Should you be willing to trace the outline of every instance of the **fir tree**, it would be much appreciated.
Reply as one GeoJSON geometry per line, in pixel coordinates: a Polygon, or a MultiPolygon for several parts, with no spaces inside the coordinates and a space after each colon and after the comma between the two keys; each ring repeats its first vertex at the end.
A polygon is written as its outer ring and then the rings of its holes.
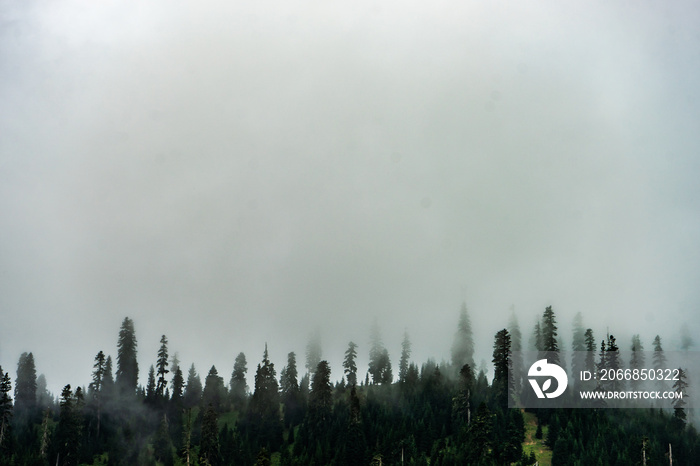
{"type": "Polygon", "coordinates": [[[595,367],[595,340],[594,335],[592,329],[588,328],[585,332],[584,335],[586,355],[585,360],[585,370],[590,372],[594,371],[595,367]]]}
{"type": "Polygon", "coordinates": [[[493,386],[496,398],[501,407],[507,408],[509,396],[511,396],[513,389],[512,379],[509,376],[512,370],[511,351],[511,338],[506,328],[496,333],[493,354],[494,373],[493,386]]]}
{"type": "Polygon", "coordinates": [[[235,360],[232,375],[230,381],[230,395],[233,406],[240,410],[244,406],[247,395],[247,385],[246,381],[247,365],[245,354],[242,352],[238,354],[235,360]]]}
{"type": "Polygon", "coordinates": [[[19,359],[15,384],[15,399],[14,412],[15,416],[22,425],[33,417],[36,405],[37,377],[33,354],[24,352],[19,359]]]}
{"type": "Polygon", "coordinates": [[[391,367],[391,363],[388,351],[384,346],[381,337],[381,333],[376,318],[371,329],[370,338],[369,372],[372,377],[372,382],[376,384],[390,384],[393,380],[393,375],[391,367]]]}
{"type": "Polygon", "coordinates": [[[293,425],[301,421],[301,399],[300,390],[298,382],[298,374],[296,364],[296,355],[293,351],[288,354],[287,364],[282,370],[280,376],[280,385],[282,402],[285,407],[285,420],[288,424],[293,425]]]}
{"type": "Polygon", "coordinates": [[[185,384],[184,377],[181,368],[177,366],[171,383],[172,387],[172,394],[171,398],[174,404],[177,405],[182,402],[185,384]]]}
{"type": "Polygon", "coordinates": [[[557,329],[555,316],[551,306],[548,306],[543,313],[542,324],[542,350],[550,363],[560,364],[559,353],[558,355],[559,348],[557,340],[557,329]]]}
{"type": "Polygon", "coordinates": [[[355,386],[357,383],[357,371],[356,360],[357,352],[356,350],[357,346],[354,342],[350,341],[348,345],[348,348],[345,353],[343,364],[344,372],[347,378],[348,386],[355,386]]]}
{"type": "Polygon", "coordinates": [[[522,342],[522,334],[520,330],[517,318],[513,310],[510,317],[508,327],[508,332],[511,337],[512,361],[513,386],[515,393],[520,393],[522,385],[523,364],[523,355],[520,353],[523,351],[522,342]]]}
{"type": "Polygon", "coordinates": [[[156,390],[155,371],[154,367],[152,364],[149,369],[146,390],[146,403],[153,403],[155,399],[156,390]]]}
{"type": "Polygon", "coordinates": [[[328,362],[324,360],[319,362],[311,384],[311,391],[309,397],[309,414],[313,423],[317,426],[324,424],[330,417],[332,402],[332,388],[330,380],[330,368],[328,362]]]}
{"type": "Polygon", "coordinates": [[[192,364],[188,372],[188,376],[183,397],[183,403],[185,407],[190,408],[200,404],[202,393],[202,385],[201,380],[195,369],[194,363],[192,364]]]}
{"type": "Polygon", "coordinates": [[[137,345],[133,321],[127,317],[123,321],[119,334],[118,345],[116,380],[116,384],[119,388],[120,394],[126,394],[131,395],[135,394],[138,382],[137,345]]]}
{"type": "Polygon", "coordinates": [[[653,357],[653,361],[654,369],[666,369],[666,358],[663,352],[660,335],[656,335],[653,341],[654,352],[653,357]]]}
{"type": "Polygon", "coordinates": [[[270,444],[276,448],[281,444],[282,438],[282,427],[279,409],[279,387],[276,378],[276,373],[274,368],[274,364],[269,361],[267,345],[266,343],[264,352],[262,364],[258,364],[255,377],[255,387],[254,392],[251,398],[250,409],[251,420],[256,427],[261,444],[270,444]]]}
{"type": "Polygon", "coordinates": [[[209,405],[205,412],[202,423],[202,437],[200,447],[200,463],[204,465],[216,466],[220,463],[219,440],[218,434],[217,417],[216,411],[212,405],[209,405]]]}
{"type": "Polygon", "coordinates": [[[226,397],[226,391],[223,380],[218,374],[218,372],[213,365],[205,379],[205,383],[202,395],[202,404],[205,406],[211,406],[217,413],[221,411],[223,405],[226,397]]]}
{"type": "Polygon", "coordinates": [[[672,387],[677,396],[673,403],[674,411],[673,417],[677,424],[684,427],[687,417],[685,410],[685,405],[688,403],[684,400],[689,396],[687,390],[688,384],[686,371],[679,367],[678,370],[678,377],[675,381],[673,387],[672,387]]]}
{"type": "Polygon", "coordinates": [[[3,373],[2,367],[0,365],[0,453],[0,457],[5,456],[9,458],[9,445],[11,422],[13,411],[12,399],[10,395],[12,389],[10,376],[8,372],[3,373]]]}
{"type": "Polygon", "coordinates": [[[166,375],[169,373],[168,366],[168,349],[167,347],[168,341],[165,335],[162,335],[160,342],[161,345],[157,355],[157,364],[156,362],[157,371],[156,375],[158,376],[155,392],[156,398],[163,399],[167,385],[166,375]]]}
{"type": "Polygon", "coordinates": [[[408,371],[410,360],[411,348],[411,344],[408,333],[409,332],[405,331],[402,343],[402,349],[400,361],[399,366],[399,380],[402,384],[405,382],[408,371]]]}
{"type": "Polygon", "coordinates": [[[471,368],[474,367],[474,359],[473,361],[474,350],[473,335],[469,316],[466,303],[462,303],[457,331],[454,337],[451,353],[452,366],[457,373],[465,364],[469,364],[471,368]]]}
{"type": "MultiPolygon", "coordinates": [[[[639,334],[635,334],[632,338],[631,348],[632,354],[631,352],[630,367],[633,370],[639,370],[643,369],[645,364],[644,349],[639,334]]],[[[630,382],[632,388],[637,389],[641,385],[641,380],[636,380],[632,379],[630,382]]]]}
{"type": "Polygon", "coordinates": [[[306,370],[310,373],[312,377],[315,370],[322,357],[322,352],[320,332],[317,328],[310,336],[307,344],[306,351],[306,370]]]}

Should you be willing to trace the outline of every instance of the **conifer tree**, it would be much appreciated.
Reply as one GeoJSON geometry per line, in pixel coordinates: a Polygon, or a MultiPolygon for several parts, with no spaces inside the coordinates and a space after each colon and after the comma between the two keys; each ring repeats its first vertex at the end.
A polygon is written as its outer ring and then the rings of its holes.
{"type": "Polygon", "coordinates": [[[172,386],[172,394],[171,399],[176,406],[182,402],[185,384],[184,377],[181,369],[178,364],[176,368],[171,384],[172,386]]]}
{"type": "MultiPolygon", "coordinates": [[[[632,338],[631,348],[632,354],[631,352],[630,367],[633,370],[640,370],[644,368],[645,363],[645,359],[643,351],[644,349],[639,334],[635,334],[632,338]]],[[[632,388],[637,389],[640,385],[642,381],[632,379],[630,382],[632,388]]]]}
{"type": "Polygon", "coordinates": [[[300,390],[298,382],[298,374],[296,364],[296,355],[293,351],[288,354],[287,364],[282,370],[280,376],[280,386],[282,402],[285,407],[285,421],[292,426],[300,421],[301,410],[301,405],[300,390]]]}
{"type": "Polygon", "coordinates": [[[273,363],[269,361],[267,345],[266,343],[264,352],[262,364],[258,364],[255,377],[255,389],[250,402],[250,408],[251,420],[257,427],[259,438],[262,444],[269,443],[275,447],[278,447],[282,440],[282,426],[279,409],[279,388],[273,363]]]}
{"type": "Polygon", "coordinates": [[[310,375],[312,376],[318,365],[322,357],[322,352],[320,331],[317,328],[310,336],[307,344],[306,351],[306,368],[310,375]]]}
{"type": "Polygon", "coordinates": [[[330,368],[328,362],[324,360],[319,362],[311,384],[311,391],[309,397],[309,414],[313,423],[317,426],[324,424],[330,417],[332,402],[332,388],[330,380],[330,368]]]}
{"type": "Polygon", "coordinates": [[[408,333],[409,332],[405,331],[402,343],[402,349],[400,361],[399,366],[399,382],[404,383],[408,374],[408,370],[410,361],[411,348],[411,344],[408,333]]]}
{"type": "Polygon", "coordinates": [[[675,381],[673,387],[674,393],[679,394],[673,402],[674,412],[673,418],[679,425],[684,426],[686,422],[687,418],[685,410],[685,405],[688,403],[684,400],[689,396],[687,390],[688,384],[686,371],[679,367],[678,370],[678,377],[675,381]]]}
{"type": "Polygon", "coordinates": [[[93,366],[93,372],[92,381],[88,388],[94,404],[96,412],[96,435],[99,439],[101,423],[101,415],[103,399],[103,393],[102,393],[106,367],[106,359],[103,352],[99,351],[95,358],[95,362],[93,366]]]}
{"type": "Polygon", "coordinates": [[[350,341],[348,345],[348,348],[345,353],[343,364],[344,370],[347,380],[349,386],[353,386],[357,384],[357,371],[356,360],[357,352],[356,350],[357,346],[354,342],[350,341]]]}
{"type": "Polygon", "coordinates": [[[507,408],[508,404],[508,397],[512,395],[513,389],[512,379],[509,376],[512,370],[511,351],[511,339],[507,329],[503,329],[496,333],[495,339],[493,355],[494,372],[493,387],[496,399],[502,408],[507,408]]]}
{"type": "Polygon", "coordinates": [[[372,382],[376,384],[390,384],[393,380],[393,375],[391,367],[391,363],[388,351],[384,346],[381,337],[381,333],[377,322],[375,318],[370,334],[369,372],[372,377],[372,382]]]}
{"type": "Polygon", "coordinates": [[[33,354],[24,352],[19,359],[15,384],[15,397],[14,414],[21,424],[30,420],[33,416],[36,405],[37,377],[33,354]]]}
{"type": "MultiPolygon", "coordinates": [[[[586,344],[585,330],[584,329],[582,316],[581,312],[577,312],[574,319],[573,328],[572,351],[573,351],[572,360],[572,373],[576,375],[581,371],[585,370],[586,344]]],[[[578,383],[578,376],[574,376],[574,383],[578,383]]]]}
{"type": "Polygon", "coordinates": [[[471,368],[474,367],[474,347],[473,336],[470,319],[467,308],[466,303],[463,302],[460,310],[460,314],[457,331],[455,334],[451,352],[451,361],[455,372],[458,372],[465,364],[469,364],[471,368]]]}
{"type": "Polygon", "coordinates": [[[653,361],[654,369],[665,369],[666,363],[666,358],[663,352],[660,335],[656,335],[653,341],[654,352],[653,357],[653,361]]]}
{"type": "Polygon", "coordinates": [[[555,316],[551,306],[548,306],[543,313],[542,324],[542,350],[550,363],[560,364],[560,360],[558,352],[559,348],[557,340],[557,329],[555,316]]]}
{"type": "Polygon", "coordinates": [[[156,398],[163,399],[167,385],[166,375],[169,373],[168,366],[168,349],[167,347],[168,341],[165,335],[162,335],[160,342],[161,345],[158,352],[156,365],[157,369],[157,380],[155,392],[156,398]]]}
{"type": "Polygon", "coordinates": [[[246,381],[247,365],[245,354],[242,352],[236,357],[230,382],[230,394],[232,403],[236,408],[241,409],[244,405],[247,394],[247,385],[246,381]]]}
{"type": "Polygon", "coordinates": [[[202,404],[205,406],[211,406],[217,413],[221,412],[226,396],[226,390],[224,385],[223,378],[219,376],[216,367],[212,366],[205,380],[205,383],[202,395],[202,404]]]}
{"type": "Polygon", "coordinates": [[[10,376],[8,372],[3,373],[2,367],[0,365],[0,452],[0,456],[5,456],[9,457],[9,442],[11,427],[11,421],[13,413],[13,408],[12,399],[10,395],[12,389],[10,376]]]}
{"type": "Polygon", "coordinates": [[[119,389],[119,393],[123,395],[131,395],[135,394],[138,382],[137,345],[133,321],[130,318],[126,317],[123,322],[120,329],[117,347],[118,346],[116,380],[116,384],[119,389]]]}
{"type": "Polygon", "coordinates": [[[520,393],[522,385],[523,364],[523,355],[520,353],[523,351],[522,342],[522,335],[515,312],[512,310],[507,330],[511,337],[512,361],[513,386],[515,393],[520,393]]]}
{"type": "Polygon", "coordinates": [[[188,372],[188,376],[183,397],[183,403],[185,407],[190,408],[200,404],[202,393],[202,385],[200,377],[196,372],[194,364],[192,364],[188,372]]]}
{"type": "Polygon", "coordinates": [[[152,364],[149,369],[146,390],[146,394],[145,398],[147,403],[152,403],[155,401],[156,393],[155,368],[152,364]]]}
{"type": "Polygon", "coordinates": [[[70,385],[66,385],[62,390],[60,402],[60,412],[59,421],[56,432],[56,442],[58,450],[58,455],[62,465],[77,465],[80,445],[80,426],[78,414],[78,410],[76,406],[76,399],[73,395],[70,385]]]}
{"type": "Polygon", "coordinates": [[[584,337],[586,350],[585,365],[585,370],[592,372],[595,368],[595,340],[593,332],[591,328],[587,328],[585,332],[584,337]]]}
{"type": "Polygon", "coordinates": [[[220,464],[219,439],[217,421],[217,413],[215,409],[212,405],[209,405],[205,411],[202,423],[202,429],[200,449],[200,463],[204,465],[216,466],[220,464]]]}
{"type": "Polygon", "coordinates": [[[156,460],[168,466],[173,465],[173,445],[171,440],[169,430],[170,432],[167,416],[163,414],[153,442],[154,455],[156,460]]]}

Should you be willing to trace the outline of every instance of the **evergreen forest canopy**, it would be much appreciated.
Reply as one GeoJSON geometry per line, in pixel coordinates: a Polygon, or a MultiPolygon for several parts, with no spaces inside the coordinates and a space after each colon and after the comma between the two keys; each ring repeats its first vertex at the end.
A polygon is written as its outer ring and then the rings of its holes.
{"type": "MultiPolygon", "coordinates": [[[[286,365],[278,372],[269,358],[267,343],[255,368],[254,387],[247,387],[248,359],[244,353],[236,355],[228,383],[213,365],[203,378],[192,363],[187,369],[169,350],[167,336],[160,336],[160,348],[149,367],[146,387],[138,385],[137,339],[133,320],[125,318],[119,331],[116,360],[99,350],[95,358],[88,387],[66,385],[57,400],[47,391],[44,375],[37,376],[33,353],[22,353],[14,381],[0,366],[0,465],[231,465],[463,465],[525,465],[540,464],[575,465],[700,464],[700,437],[688,417],[683,400],[665,409],[537,409],[529,411],[508,408],[508,399],[519,395],[524,382],[509,376],[509,369],[521,365],[512,352],[533,349],[556,356],[560,349],[556,316],[549,306],[535,326],[527,349],[515,316],[494,337],[491,381],[484,370],[475,371],[473,333],[467,307],[461,306],[449,362],[439,365],[430,359],[419,367],[411,358],[411,340],[405,332],[396,375],[376,322],[370,331],[369,364],[365,377],[358,377],[358,344],[349,341],[342,364],[343,373],[332,376],[329,361],[323,360],[320,333],[313,333],[307,344],[303,369],[294,352],[288,353],[286,365]]],[[[611,334],[598,345],[592,330],[585,328],[580,313],[575,320],[571,350],[586,351],[586,361],[569,361],[573,369],[591,364],[608,367],[621,364],[618,344],[611,334]]],[[[664,359],[661,337],[653,339],[655,365],[664,359]]],[[[644,349],[640,335],[632,337],[632,353],[644,349]]],[[[684,377],[673,389],[685,392],[690,389],[684,377]]]]}

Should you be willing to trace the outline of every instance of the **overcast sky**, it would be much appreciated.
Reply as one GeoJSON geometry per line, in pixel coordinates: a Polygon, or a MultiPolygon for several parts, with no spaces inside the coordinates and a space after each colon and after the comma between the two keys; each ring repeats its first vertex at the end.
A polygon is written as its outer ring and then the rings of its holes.
{"type": "Polygon", "coordinates": [[[658,332],[671,350],[677,348],[682,327],[700,332],[700,95],[700,9],[696,2],[534,2],[278,1],[241,2],[0,1],[0,365],[14,377],[20,353],[30,350],[54,393],[66,384],[87,385],[97,351],[116,356],[117,331],[125,315],[134,318],[142,384],[164,333],[186,367],[193,362],[203,377],[214,363],[227,383],[237,352],[246,352],[251,376],[267,341],[279,374],[289,351],[297,351],[301,366],[307,335],[316,325],[323,330],[324,353],[339,380],[341,356],[350,338],[358,343],[365,377],[369,326],[376,315],[396,367],[404,328],[412,336],[415,362],[448,358],[462,300],[468,305],[477,339],[477,360],[491,361],[493,334],[506,325],[513,307],[526,337],[547,304],[557,312],[565,345],[571,345],[571,319],[578,310],[600,338],[608,326],[625,348],[632,333],[640,333],[647,349],[658,332]]]}

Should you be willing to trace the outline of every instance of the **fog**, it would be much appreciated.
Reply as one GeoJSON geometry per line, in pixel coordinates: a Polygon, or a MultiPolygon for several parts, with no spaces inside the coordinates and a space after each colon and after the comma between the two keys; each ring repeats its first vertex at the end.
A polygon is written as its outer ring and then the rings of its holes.
{"type": "Polygon", "coordinates": [[[288,351],[297,351],[301,365],[308,334],[318,327],[336,380],[348,340],[359,343],[361,379],[366,369],[369,329],[376,316],[396,368],[404,329],[412,336],[414,361],[448,359],[462,301],[467,303],[476,337],[477,358],[490,364],[493,336],[515,310],[526,342],[537,316],[552,304],[565,345],[571,344],[571,320],[578,311],[601,338],[609,328],[626,350],[631,334],[640,333],[647,350],[658,333],[670,349],[678,349],[682,326],[694,336],[700,329],[699,119],[700,15],[697,3],[526,2],[521,4],[489,2],[225,2],[1,1],[0,16],[0,365],[14,377],[19,354],[30,350],[54,394],[65,384],[87,385],[97,351],[115,356],[118,328],[126,315],[135,321],[142,384],[164,333],[186,368],[193,362],[203,377],[213,363],[227,382],[237,353],[245,351],[251,376],[267,342],[279,375],[288,351]]]}

